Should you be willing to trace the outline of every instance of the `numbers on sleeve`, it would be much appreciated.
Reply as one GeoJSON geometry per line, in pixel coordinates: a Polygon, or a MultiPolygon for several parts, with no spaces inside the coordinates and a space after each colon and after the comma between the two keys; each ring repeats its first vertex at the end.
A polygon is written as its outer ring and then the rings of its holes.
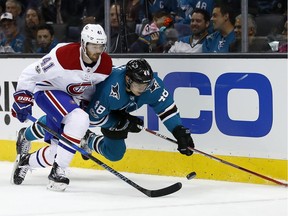
{"type": "Polygon", "coordinates": [[[100,104],[96,110],[96,113],[100,115],[107,109],[103,106],[101,105],[100,104]]]}
{"type": "Polygon", "coordinates": [[[161,96],[158,101],[161,102],[161,101],[165,101],[169,94],[169,92],[165,89],[164,88],[161,96]]]}

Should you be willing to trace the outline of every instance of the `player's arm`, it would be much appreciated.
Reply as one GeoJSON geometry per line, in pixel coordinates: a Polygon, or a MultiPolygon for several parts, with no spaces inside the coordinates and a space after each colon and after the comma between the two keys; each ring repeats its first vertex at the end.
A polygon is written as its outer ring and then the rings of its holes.
{"type": "Polygon", "coordinates": [[[14,94],[13,93],[14,101],[14,102],[11,109],[12,115],[12,116],[16,118],[21,122],[25,122],[27,119],[28,115],[32,115],[32,109],[34,98],[34,94],[33,94],[36,84],[37,81],[44,79],[45,76],[43,72],[38,67],[41,62],[41,60],[30,65],[23,70],[19,77],[16,90],[14,94]]]}
{"type": "Polygon", "coordinates": [[[178,147],[178,151],[182,154],[184,154],[188,156],[192,155],[192,151],[187,148],[190,147],[194,148],[194,143],[191,136],[189,129],[184,127],[181,120],[178,109],[173,99],[171,94],[165,89],[163,81],[157,77],[155,80],[157,83],[158,89],[152,92],[150,97],[154,100],[149,104],[154,110],[157,114],[160,119],[166,127],[173,135],[177,139],[178,147]]]}

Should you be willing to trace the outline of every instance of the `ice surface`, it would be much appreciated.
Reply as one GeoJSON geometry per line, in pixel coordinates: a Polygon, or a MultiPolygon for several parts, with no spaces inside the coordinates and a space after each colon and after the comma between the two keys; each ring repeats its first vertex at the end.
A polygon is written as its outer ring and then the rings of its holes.
{"type": "Polygon", "coordinates": [[[33,170],[32,173],[28,173],[25,180],[22,185],[12,185],[10,182],[10,177],[13,164],[9,162],[0,162],[0,216],[77,216],[81,215],[86,216],[133,216],[174,216],[178,215],[197,216],[249,216],[253,215],[270,216],[288,216],[288,189],[278,185],[272,186],[237,183],[215,181],[194,179],[188,180],[184,178],[133,174],[129,173],[121,173],[136,183],[148,189],[158,189],[170,185],[179,181],[183,183],[183,188],[174,194],[158,198],[149,198],[131,186],[107,171],[103,171],[73,168],[69,168],[70,184],[65,192],[56,192],[47,190],[46,187],[48,181],[47,177],[51,168],[33,170]]]}

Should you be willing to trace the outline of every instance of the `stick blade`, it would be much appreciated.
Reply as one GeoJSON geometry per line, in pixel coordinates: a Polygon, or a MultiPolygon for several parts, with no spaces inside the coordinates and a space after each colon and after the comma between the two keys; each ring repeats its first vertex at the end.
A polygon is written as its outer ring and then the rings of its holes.
{"type": "Polygon", "coordinates": [[[176,192],[182,188],[182,183],[178,182],[174,184],[164,188],[156,190],[150,190],[142,191],[149,197],[160,197],[168,195],[176,192]]]}

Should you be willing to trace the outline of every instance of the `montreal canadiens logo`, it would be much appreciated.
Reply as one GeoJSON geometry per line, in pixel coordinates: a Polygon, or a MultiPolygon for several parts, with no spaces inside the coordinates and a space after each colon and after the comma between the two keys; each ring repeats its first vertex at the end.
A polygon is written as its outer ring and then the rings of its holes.
{"type": "Polygon", "coordinates": [[[67,89],[67,92],[71,95],[80,95],[85,91],[87,87],[92,86],[90,82],[85,82],[87,83],[76,83],[68,85],[66,89],[67,89]]]}

